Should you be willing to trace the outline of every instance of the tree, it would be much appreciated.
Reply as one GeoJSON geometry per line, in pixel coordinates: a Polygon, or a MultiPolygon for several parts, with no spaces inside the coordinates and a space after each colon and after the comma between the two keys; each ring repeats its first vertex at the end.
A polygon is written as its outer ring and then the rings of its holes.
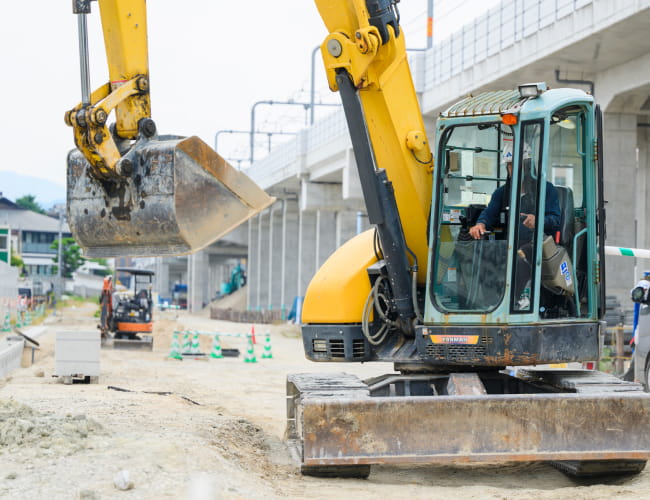
{"type": "Polygon", "coordinates": [[[20,207],[29,210],[42,214],[46,214],[46,212],[36,201],[34,195],[28,194],[16,199],[15,203],[20,207]]]}
{"type": "Polygon", "coordinates": [[[24,262],[21,257],[21,256],[17,254],[12,252],[11,257],[10,265],[19,269],[20,275],[20,276],[24,276],[25,273],[24,262]]]}
{"type": "MultiPolygon", "coordinates": [[[[74,272],[83,264],[84,260],[81,253],[81,249],[77,244],[73,238],[62,238],[62,276],[66,278],[72,278],[72,273],[74,272]]],[[[57,256],[53,257],[53,260],[57,265],[53,266],[53,270],[56,274],[58,272],[58,253],[57,256]]],[[[57,239],[51,244],[50,248],[58,250],[59,240],[57,239]]]]}
{"type": "Polygon", "coordinates": [[[87,259],[84,259],[91,262],[95,262],[105,267],[105,269],[97,269],[93,270],[93,273],[97,276],[103,276],[101,277],[107,276],[112,274],[112,270],[108,268],[108,261],[104,258],[91,258],[87,259]]]}

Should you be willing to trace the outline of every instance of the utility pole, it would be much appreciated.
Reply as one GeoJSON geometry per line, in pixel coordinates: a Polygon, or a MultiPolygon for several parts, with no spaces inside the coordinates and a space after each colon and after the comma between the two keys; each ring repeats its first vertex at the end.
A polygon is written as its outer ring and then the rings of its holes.
{"type": "Polygon", "coordinates": [[[59,211],[58,215],[59,215],[58,245],[58,257],[57,276],[56,297],[59,301],[63,291],[62,272],[62,228],[64,216],[62,211],[59,211]]]}

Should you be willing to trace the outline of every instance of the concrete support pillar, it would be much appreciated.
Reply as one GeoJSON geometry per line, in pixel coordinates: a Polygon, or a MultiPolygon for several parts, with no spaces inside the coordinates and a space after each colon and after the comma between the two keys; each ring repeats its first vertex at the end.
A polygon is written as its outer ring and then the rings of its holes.
{"type": "Polygon", "coordinates": [[[191,292],[193,285],[192,263],[193,255],[189,254],[186,260],[186,273],[185,271],[186,276],[184,280],[187,287],[187,308],[188,312],[192,312],[193,310],[192,306],[193,302],[191,298],[191,292]]]}
{"type": "Polygon", "coordinates": [[[163,257],[157,257],[155,260],[155,269],[154,291],[160,296],[171,300],[170,280],[169,273],[169,264],[165,263],[163,257]]]}
{"type": "Polygon", "coordinates": [[[268,310],[280,310],[282,302],[282,280],[281,278],[283,258],[282,254],[283,228],[283,213],[286,202],[282,200],[273,204],[269,218],[268,284],[268,310]]]}
{"type": "Polygon", "coordinates": [[[211,302],[215,297],[220,287],[220,277],[219,268],[221,267],[220,262],[216,262],[213,258],[209,258],[209,264],[207,272],[208,280],[207,286],[208,294],[208,302],[211,302]]]}
{"type": "Polygon", "coordinates": [[[317,271],[325,261],[337,249],[337,212],[318,210],[316,214],[317,225],[316,229],[317,233],[316,238],[317,241],[316,248],[315,270],[317,271]]]}
{"type": "MultiPolygon", "coordinates": [[[[650,202],[648,199],[648,193],[650,193],[650,127],[639,127],[637,133],[637,144],[638,148],[637,171],[638,175],[636,184],[637,188],[637,247],[642,248],[650,248],[650,217],[648,217],[650,206],[650,202]]],[[[645,265],[650,269],[650,265],[646,262],[640,261],[639,266],[645,265]]]]}
{"type": "Polygon", "coordinates": [[[188,284],[188,310],[193,313],[199,313],[208,302],[209,298],[209,292],[208,288],[209,282],[208,278],[209,256],[205,249],[188,256],[188,274],[190,277],[188,284]]]}
{"type": "Polygon", "coordinates": [[[300,269],[300,261],[299,253],[300,249],[299,236],[299,218],[298,201],[286,200],[282,212],[281,249],[281,255],[282,263],[280,309],[287,312],[291,310],[293,303],[295,297],[299,295],[298,282],[296,277],[300,269]]]}
{"type": "Polygon", "coordinates": [[[299,255],[297,281],[298,295],[304,297],[305,292],[311,280],[317,269],[316,264],[317,253],[316,250],[317,233],[316,229],[317,225],[317,219],[316,212],[309,212],[301,210],[299,216],[299,255]]]}
{"type": "Polygon", "coordinates": [[[257,289],[258,299],[257,309],[259,310],[267,308],[269,303],[269,281],[270,277],[268,268],[269,256],[271,249],[269,245],[270,237],[270,228],[271,208],[261,213],[258,223],[258,255],[259,265],[257,271],[258,280],[259,284],[257,289]]]}
{"type": "Polygon", "coordinates": [[[259,310],[262,306],[262,291],[263,285],[262,281],[264,264],[262,259],[264,242],[263,237],[263,213],[260,213],[257,218],[257,235],[256,256],[257,266],[255,269],[256,295],[255,302],[256,306],[255,309],[259,310]]]}
{"type": "Polygon", "coordinates": [[[358,220],[359,222],[358,212],[342,211],[336,213],[336,248],[339,247],[358,233],[358,220]]]}
{"type": "Polygon", "coordinates": [[[247,302],[249,310],[255,310],[258,306],[258,299],[257,288],[259,287],[258,270],[259,265],[258,254],[258,248],[259,240],[258,235],[260,214],[248,220],[248,231],[249,235],[248,239],[249,243],[248,247],[247,270],[247,302]]]}
{"type": "MultiPolygon", "coordinates": [[[[636,230],[637,204],[639,200],[635,198],[635,180],[637,176],[637,119],[636,115],[628,114],[605,113],[604,122],[604,196],[607,201],[607,235],[606,244],[612,246],[633,247],[636,242],[636,230]]],[[[621,298],[626,296],[635,280],[635,259],[612,256],[607,256],[606,264],[607,293],[621,298]]]]}

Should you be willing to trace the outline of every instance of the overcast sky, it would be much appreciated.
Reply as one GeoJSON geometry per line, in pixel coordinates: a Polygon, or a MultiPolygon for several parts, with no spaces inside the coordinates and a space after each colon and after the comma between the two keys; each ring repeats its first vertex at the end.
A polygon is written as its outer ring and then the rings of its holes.
{"type": "MultiPolygon", "coordinates": [[[[260,100],[309,101],[311,52],[328,34],[313,2],[302,0],[257,0],[235,1],[195,0],[148,0],[148,15],[150,73],[153,117],[161,133],[198,136],[212,146],[217,130],[250,130],[251,105],[260,100]]],[[[0,141],[2,152],[0,168],[46,179],[65,185],[65,162],[67,151],[73,147],[72,130],[63,123],[64,112],[80,101],[80,90],[77,23],[69,1],[37,0],[32,2],[4,2],[0,19],[0,50],[2,66],[0,85],[3,107],[0,141]]],[[[461,8],[454,0],[436,0],[436,37],[442,39],[497,0],[466,1],[461,8]]],[[[402,0],[399,5],[408,48],[425,47],[427,0],[402,0]]],[[[94,90],[108,79],[97,3],[93,2],[89,18],[91,86],[94,90]]],[[[304,122],[304,112],[298,107],[261,106],[256,109],[256,122],[268,130],[300,127],[304,122]]],[[[240,151],[247,138],[223,135],[218,139],[222,156],[248,156],[248,151],[240,151]]],[[[328,91],[320,59],[316,58],[318,97],[325,102],[338,102],[338,97],[328,91]]],[[[331,112],[332,108],[320,107],[316,113],[331,112]]]]}

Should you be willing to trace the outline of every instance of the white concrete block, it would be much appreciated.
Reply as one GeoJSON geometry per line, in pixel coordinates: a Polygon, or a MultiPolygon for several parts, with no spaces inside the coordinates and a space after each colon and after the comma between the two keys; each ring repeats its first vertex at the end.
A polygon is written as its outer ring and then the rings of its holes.
{"type": "Polygon", "coordinates": [[[60,377],[65,376],[99,376],[100,372],[100,355],[101,351],[100,338],[100,333],[97,329],[96,331],[71,331],[57,332],[55,346],[55,375],[60,377]]]}

